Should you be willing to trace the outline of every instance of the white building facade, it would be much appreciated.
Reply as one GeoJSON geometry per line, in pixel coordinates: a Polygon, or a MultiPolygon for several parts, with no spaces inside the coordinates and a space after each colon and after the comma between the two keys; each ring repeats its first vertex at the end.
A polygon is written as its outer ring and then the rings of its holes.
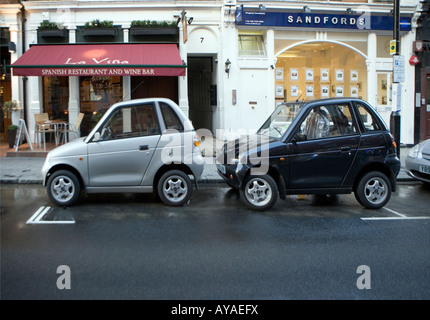
{"type": "MultiPolygon", "coordinates": [[[[51,117],[63,117],[73,124],[81,111],[87,115],[87,124],[83,126],[83,134],[91,129],[91,121],[96,121],[95,114],[117,101],[150,96],[163,96],[173,99],[190,118],[197,129],[205,128],[220,138],[226,138],[239,132],[257,129],[278,104],[286,101],[341,96],[358,96],[370,102],[389,125],[392,110],[393,58],[390,54],[389,44],[393,37],[393,1],[364,0],[351,2],[339,1],[249,1],[233,0],[193,1],[114,1],[69,0],[65,1],[23,1],[0,8],[1,28],[8,28],[11,42],[16,43],[16,50],[10,52],[10,64],[15,63],[22,56],[28,53],[33,45],[67,45],[84,47],[91,44],[120,46],[124,44],[176,44],[179,56],[186,68],[185,75],[154,76],[149,74],[136,76],[125,75],[106,77],[91,75],[63,76],[52,73],[48,75],[11,75],[11,98],[25,108],[19,116],[25,119],[31,134],[34,127],[34,113],[48,112],[51,117]],[[178,32],[172,35],[162,33],[154,36],[137,36],[133,31],[133,21],[176,21],[178,32]],[[88,37],[83,33],[84,25],[95,20],[112,22],[116,32],[114,36],[88,37]],[[56,23],[66,30],[62,36],[44,37],[39,29],[43,21],[56,23]],[[96,90],[103,85],[104,96],[96,90]]],[[[413,53],[416,24],[419,14],[420,0],[401,0],[400,54],[405,60],[401,82],[401,144],[414,144],[415,68],[408,62],[413,53]]],[[[54,69],[57,65],[44,65],[48,69],[54,69]]]]}

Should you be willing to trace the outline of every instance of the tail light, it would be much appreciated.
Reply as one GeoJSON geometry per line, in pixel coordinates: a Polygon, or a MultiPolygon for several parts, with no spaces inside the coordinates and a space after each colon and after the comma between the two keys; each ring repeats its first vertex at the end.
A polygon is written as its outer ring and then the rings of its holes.
{"type": "Polygon", "coordinates": [[[397,144],[396,144],[394,136],[390,133],[391,138],[392,140],[392,144],[395,149],[397,149],[397,144]]]}

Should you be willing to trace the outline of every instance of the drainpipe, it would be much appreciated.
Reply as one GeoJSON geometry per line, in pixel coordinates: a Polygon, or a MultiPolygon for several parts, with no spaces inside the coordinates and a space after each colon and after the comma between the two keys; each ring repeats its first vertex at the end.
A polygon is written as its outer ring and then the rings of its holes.
{"type": "MultiPolygon", "coordinates": [[[[398,99],[401,99],[401,95],[398,94],[399,90],[401,92],[402,88],[401,83],[397,82],[396,78],[392,86],[393,88],[392,95],[396,94],[397,95],[396,99],[392,98],[393,104],[393,109],[390,116],[390,130],[394,137],[395,141],[397,145],[397,154],[400,159],[400,145],[401,141],[400,137],[401,131],[401,116],[400,114],[402,106],[398,107],[399,104],[398,99]]],[[[400,42],[399,38],[400,22],[400,0],[394,0],[393,5],[394,22],[393,25],[393,37],[396,42],[396,51],[395,56],[399,56],[400,52],[400,42]]],[[[394,75],[394,60],[393,62],[393,77],[394,75]]]]}
{"type": "MultiPolygon", "coordinates": [[[[26,12],[23,4],[21,0],[19,2],[21,6],[20,10],[21,14],[21,20],[22,40],[22,54],[24,54],[26,50],[26,35],[25,30],[26,16],[26,12]]],[[[24,122],[27,124],[27,82],[28,79],[25,75],[22,79],[23,87],[23,114],[24,122]]]]}

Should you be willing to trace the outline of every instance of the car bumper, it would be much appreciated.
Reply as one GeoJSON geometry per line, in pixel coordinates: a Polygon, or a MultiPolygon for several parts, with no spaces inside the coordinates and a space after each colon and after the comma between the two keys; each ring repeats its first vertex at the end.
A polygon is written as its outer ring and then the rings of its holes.
{"type": "Polygon", "coordinates": [[[47,179],[47,175],[51,167],[50,161],[50,157],[48,155],[43,165],[41,170],[42,178],[42,185],[45,186],[46,186],[47,179]]]}
{"type": "Polygon", "coordinates": [[[216,163],[218,173],[224,180],[229,186],[236,188],[240,188],[241,183],[236,173],[237,167],[236,165],[225,165],[217,163],[217,165],[216,163]]]}
{"type": "Polygon", "coordinates": [[[430,168],[429,161],[428,161],[424,159],[417,158],[413,158],[408,156],[405,161],[405,170],[407,174],[417,180],[422,181],[428,183],[430,183],[430,168]]]}

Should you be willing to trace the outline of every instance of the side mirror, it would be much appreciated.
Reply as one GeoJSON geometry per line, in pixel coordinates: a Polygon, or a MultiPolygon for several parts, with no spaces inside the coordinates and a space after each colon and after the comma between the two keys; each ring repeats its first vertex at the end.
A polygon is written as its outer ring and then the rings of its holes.
{"type": "Polygon", "coordinates": [[[299,133],[297,134],[296,134],[292,140],[292,141],[294,144],[301,141],[307,141],[307,135],[303,133],[299,133]]]}
{"type": "Polygon", "coordinates": [[[307,141],[307,135],[303,133],[300,133],[296,135],[297,142],[298,141],[307,141]]]}
{"type": "Polygon", "coordinates": [[[99,132],[96,132],[93,137],[92,141],[96,142],[100,141],[100,139],[101,137],[99,132]]]}

